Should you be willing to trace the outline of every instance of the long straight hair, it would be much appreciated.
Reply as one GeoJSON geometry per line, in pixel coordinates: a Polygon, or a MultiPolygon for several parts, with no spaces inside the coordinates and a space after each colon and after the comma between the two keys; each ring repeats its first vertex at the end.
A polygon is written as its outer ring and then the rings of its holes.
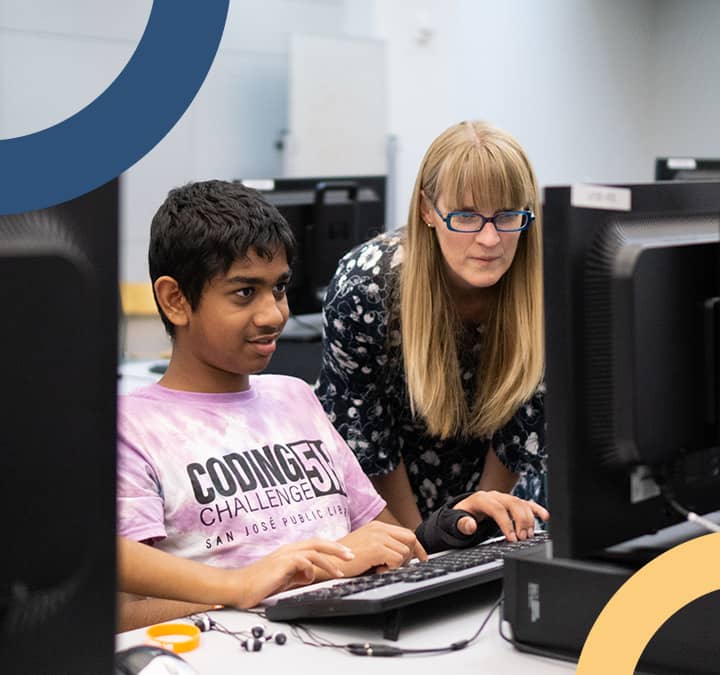
{"type": "Polygon", "coordinates": [[[423,417],[430,433],[445,438],[453,436],[482,437],[490,435],[508,422],[520,405],[530,398],[542,380],[544,368],[544,339],[542,271],[542,235],[536,178],[527,156],[517,141],[506,132],[480,121],[465,121],[451,127],[433,141],[423,158],[414,187],[409,211],[404,260],[400,271],[399,312],[405,373],[412,412],[423,417]],[[469,406],[462,387],[457,338],[464,328],[458,310],[452,299],[443,256],[434,232],[423,220],[421,203],[424,195],[435,204],[442,194],[448,204],[462,205],[469,191],[476,205],[531,209],[537,217],[529,228],[521,233],[513,263],[495,287],[477,368],[476,398],[469,406]]]}

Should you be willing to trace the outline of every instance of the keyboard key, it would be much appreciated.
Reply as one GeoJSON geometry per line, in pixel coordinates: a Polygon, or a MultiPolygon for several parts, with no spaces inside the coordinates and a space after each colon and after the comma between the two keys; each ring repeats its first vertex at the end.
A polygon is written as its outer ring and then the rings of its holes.
{"type": "Polygon", "coordinates": [[[511,542],[504,539],[488,542],[464,549],[456,549],[433,557],[425,561],[416,561],[404,567],[376,574],[368,574],[338,582],[331,586],[315,589],[311,588],[270,602],[266,609],[266,616],[272,620],[286,620],[306,617],[373,613],[410,604],[426,598],[434,597],[497,579],[502,576],[502,560],[509,552],[535,548],[550,540],[546,532],[539,532],[528,540],[511,542]]]}

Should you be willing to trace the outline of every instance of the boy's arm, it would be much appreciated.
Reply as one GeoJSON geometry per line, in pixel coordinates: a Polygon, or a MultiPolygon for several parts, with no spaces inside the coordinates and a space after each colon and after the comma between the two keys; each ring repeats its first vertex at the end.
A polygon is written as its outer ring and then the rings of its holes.
{"type": "Polygon", "coordinates": [[[117,603],[118,613],[117,632],[122,632],[132,630],[153,624],[188,616],[195,613],[203,612],[218,608],[218,606],[147,597],[142,597],[124,593],[118,593],[117,603]]]}
{"type": "Polygon", "coordinates": [[[213,604],[242,604],[242,577],[236,579],[233,570],[224,570],[174,556],[144,544],[122,537],[118,537],[117,545],[118,563],[118,589],[126,593],[198,603],[213,604]]]}
{"type": "Polygon", "coordinates": [[[312,539],[282,546],[271,554],[241,569],[218,568],[172,555],[144,544],[118,536],[118,590],[127,593],[208,605],[224,605],[241,608],[248,608],[256,605],[266,597],[290,587],[315,582],[318,568],[330,577],[343,576],[342,561],[351,560],[354,556],[343,543],[312,539]]]}

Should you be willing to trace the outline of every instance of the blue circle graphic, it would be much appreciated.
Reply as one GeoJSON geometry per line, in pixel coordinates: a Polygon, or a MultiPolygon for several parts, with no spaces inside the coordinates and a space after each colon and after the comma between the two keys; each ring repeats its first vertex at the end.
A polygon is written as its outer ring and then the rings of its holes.
{"type": "Polygon", "coordinates": [[[224,28],[230,0],[154,0],[147,26],[135,52],[124,69],[102,94],[78,113],[51,127],[35,133],[0,141],[0,215],[43,208],[72,199],[105,183],[120,174],[150,151],[171,129],[189,106],[203,82],[215,57],[224,28]]]}

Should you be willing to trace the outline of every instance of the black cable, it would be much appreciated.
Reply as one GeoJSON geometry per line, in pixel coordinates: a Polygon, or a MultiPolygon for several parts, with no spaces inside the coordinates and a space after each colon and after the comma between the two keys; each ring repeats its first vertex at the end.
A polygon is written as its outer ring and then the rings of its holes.
{"type": "Polygon", "coordinates": [[[316,647],[329,647],[341,649],[345,649],[345,645],[334,643],[328,639],[316,633],[308,627],[302,624],[290,622],[290,625],[293,635],[301,642],[306,645],[316,647]],[[302,631],[305,633],[309,639],[306,639],[301,632],[302,631]]]}
{"type": "Polygon", "coordinates": [[[667,484],[656,481],[659,485],[661,493],[667,504],[673,508],[678,513],[686,519],[690,511],[675,500],[673,491],[667,484]]]}
{"type": "Polygon", "coordinates": [[[253,636],[251,630],[232,631],[228,628],[216,620],[205,613],[189,615],[187,618],[204,631],[214,631],[231,636],[239,640],[238,636],[242,636],[248,638],[253,636]],[[200,624],[204,624],[202,628],[200,624]]]}
{"type": "Polygon", "coordinates": [[[370,643],[372,642],[338,644],[318,634],[303,624],[290,623],[293,633],[302,643],[310,646],[342,649],[352,654],[362,656],[381,656],[386,657],[408,655],[427,655],[453,652],[466,648],[477,639],[502,601],[502,594],[492,606],[476,631],[470,638],[457,641],[443,647],[427,648],[408,648],[398,647],[384,643],[370,643]],[[304,637],[301,631],[305,633],[308,639],[304,637]]]}
{"type": "Polygon", "coordinates": [[[210,629],[239,639],[238,636],[242,636],[246,638],[252,637],[252,632],[244,630],[242,631],[232,631],[220,623],[213,619],[211,624],[212,628],[210,629]]]}
{"type": "Polygon", "coordinates": [[[661,493],[668,505],[689,522],[696,523],[711,532],[719,532],[720,528],[717,524],[709,520],[686,508],[675,499],[672,490],[666,485],[661,485],[661,493]]]}
{"type": "Polygon", "coordinates": [[[278,645],[284,645],[288,639],[284,632],[266,633],[266,627],[260,624],[253,626],[248,630],[243,630],[235,631],[231,630],[205,613],[202,614],[194,614],[187,617],[203,632],[214,631],[231,637],[238,641],[244,650],[250,652],[260,651],[264,642],[272,641],[278,645]]]}
{"type": "MultiPolygon", "coordinates": [[[[506,635],[503,630],[503,621],[502,612],[499,614],[498,631],[501,638],[510,644],[519,651],[537,656],[574,663],[577,663],[579,657],[564,652],[541,648],[518,641],[514,637],[506,635]]],[[[501,605],[503,599],[501,595],[501,605]]]]}
{"type": "MultiPolygon", "coordinates": [[[[321,635],[304,624],[289,622],[293,635],[303,644],[315,647],[341,649],[351,654],[363,656],[378,656],[425,655],[454,652],[466,648],[478,638],[494,613],[502,603],[502,593],[492,606],[482,621],[479,627],[471,637],[457,641],[443,647],[427,648],[408,648],[398,647],[384,643],[336,643],[321,635]]],[[[209,622],[211,629],[234,638],[240,642],[244,642],[240,636],[248,638],[253,634],[247,631],[232,631],[212,618],[209,622]]],[[[199,618],[194,614],[190,619],[199,618]]]]}

